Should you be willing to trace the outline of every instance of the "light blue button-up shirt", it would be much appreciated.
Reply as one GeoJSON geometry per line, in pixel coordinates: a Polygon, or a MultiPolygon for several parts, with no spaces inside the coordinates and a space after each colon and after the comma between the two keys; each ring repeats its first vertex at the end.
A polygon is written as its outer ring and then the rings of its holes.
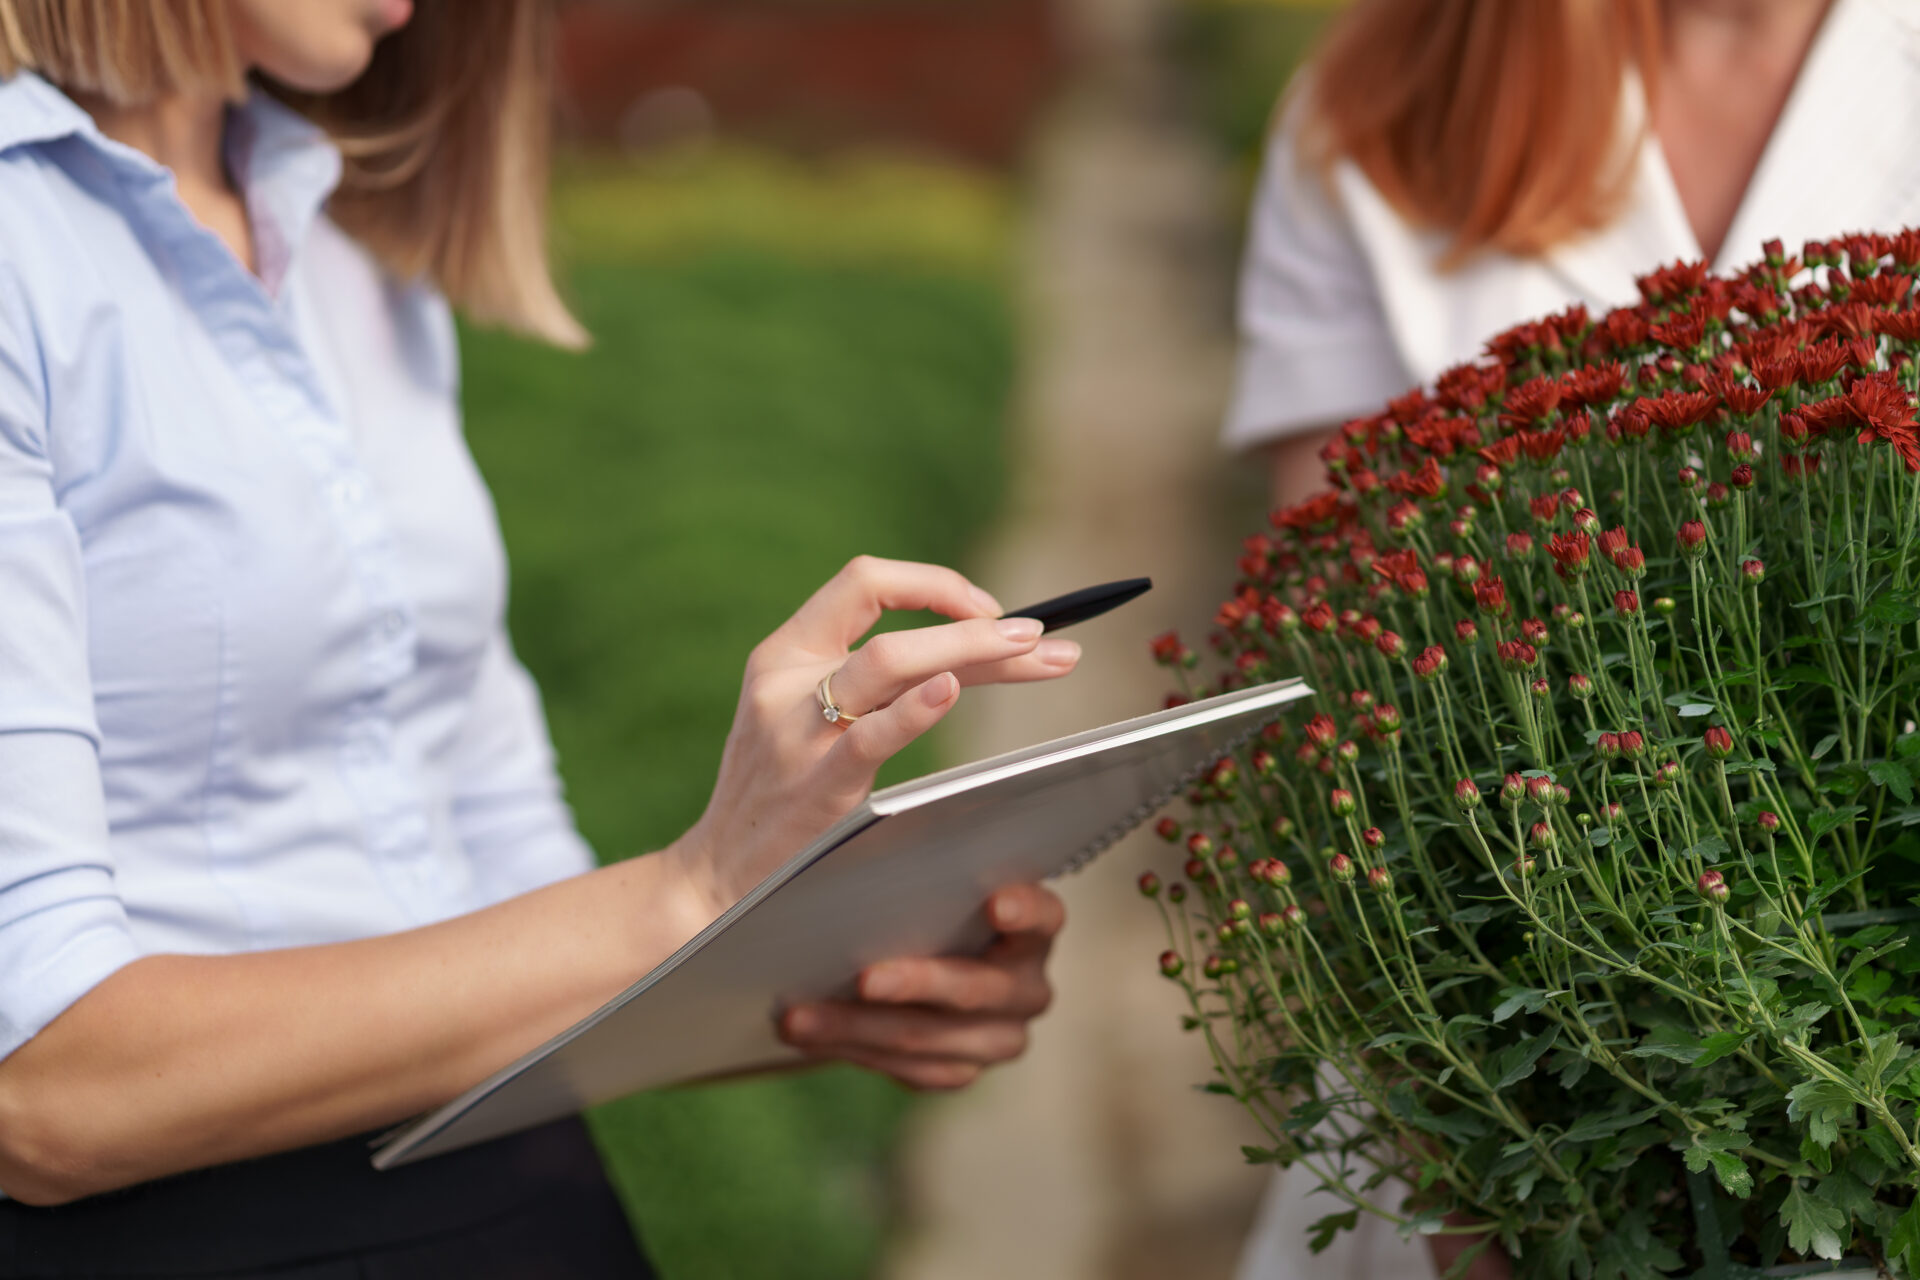
{"type": "Polygon", "coordinates": [[[335,148],[302,118],[260,95],[229,115],[228,161],[253,223],[260,275],[251,275],[178,199],[168,170],[101,135],[84,112],[45,81],[26,73],[0,84],[0,1057],[16,1048],[117,967],[150,952],[224,953],[345,940],[440,921],[591,866],[561,797],[537,697],[503,633],[504,559],[493,508],[460,433],[455,332],[439,295],[386,277],[321,211],[341,168],[335,148]]]}

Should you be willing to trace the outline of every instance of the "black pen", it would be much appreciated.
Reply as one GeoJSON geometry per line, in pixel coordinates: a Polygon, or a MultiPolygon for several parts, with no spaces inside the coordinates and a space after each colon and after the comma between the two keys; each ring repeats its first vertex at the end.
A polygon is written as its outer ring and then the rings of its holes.
{"type": "Polygon", "coordinates": [[[1003,616],[1038,619],[1044,631],[1051,632],[1104,613],[1139,596],[1152,587],[1150,578],[1133,578],[1090,587],[1021,608],[1010,610],[1003,616]]]}

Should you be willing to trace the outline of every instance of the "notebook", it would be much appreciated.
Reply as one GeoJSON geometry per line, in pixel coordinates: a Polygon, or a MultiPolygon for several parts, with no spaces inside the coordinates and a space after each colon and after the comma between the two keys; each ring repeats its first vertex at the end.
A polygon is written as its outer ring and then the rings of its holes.
{"type": "Polygon", "coordinates": [[[792,1063],[801,1057],[774,1034],[776,1014],[792,1003],[852,994],[858,973],[869,964],[898,956],[977,953],[992,940],[983,902],[997,888],[1051,877],[1082,866],[1179,794],[1219,757],[1247,741],[1285,705],[1312,692],[1294,679],[1242,690],[1077,734],[883,789],[777,870],[673,955],[585,1019],[442,1107],[401,1127],[376,1144],[375,1167],[389,1168],[503,1135],[639,1090],[792,1063]]]}

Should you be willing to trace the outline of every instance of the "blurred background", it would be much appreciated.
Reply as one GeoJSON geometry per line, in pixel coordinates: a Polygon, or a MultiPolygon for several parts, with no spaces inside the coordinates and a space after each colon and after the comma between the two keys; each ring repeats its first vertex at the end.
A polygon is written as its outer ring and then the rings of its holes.
{"type": "MultiPolygon", "coordinates": [[[[512,623],[518,649],[542,685],[572,804],[604,859],[661,846],[697,817],[712,779],[746,651],[854,552],[952,562],[1011,605],[1111,578],[1152,574],[1154,594],[1075,633],[1087,650],[1080,675],[1056,688],[970,691],[938,736],[894,764],[883,782],[1157,708],[1166,689],[1145,640],[1170,625],[1200,631],[1231,574],[1233,543],[1259,521],[1262,477],[1214,444],[1231,365],[1231,280],[1240,222],[1272,105],[1329,9],[1325,0],[574,0],[563,7],[561,149],[553,195],[557,247],[570,295],[597,342],[587,355],[558,354],[483,331],[464,335],[467,430],[497,498],[513,560],[512,623]]],[[[852,1069],[654,1094],[604,1108],[591,1118],[613,1175],[666,1280],[1227,1277],[1264,1179],[1240,1163],[1238,1108],[1203,1093],[1204,1050],[1179,1034],[1177,993],[1156,975],[1157,925],[1132,880],[1168,855],[1151,837],[1129,841],[1062,886],[1072,916],[1052,970],[1060,996],[1024,1059],[955,1098],[919,1099],[852,1069]]]]}

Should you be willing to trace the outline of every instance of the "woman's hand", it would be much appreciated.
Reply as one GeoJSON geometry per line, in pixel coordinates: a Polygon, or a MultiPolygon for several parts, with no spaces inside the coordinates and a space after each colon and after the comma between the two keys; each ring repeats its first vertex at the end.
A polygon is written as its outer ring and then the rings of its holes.
{"type": "Polygon", "coordinates": [[[862,556],[852,561],[752,652],[710,805],[695,826],[668,851],[703,900],[706,917],[716,916],[787,858],[806,846],[866,798],[879,765],[940,720],[952,708],[962,684],[1048,679],[1067,674],[1078,661],[1079,647],[1068,640],[1042,639],[1038,622],[1001,618],[997,602],[952,569],[862,556]],[[942,625],[882,634],[854,649],[886,610],[930,609],[957,621],[942,625]],[[815,688],[829,674],[836,704],[859,718],[849,726],[824,720],[815,688]]]}
{"type": "Polygon", "coordinates": [[[897,959],[870,966],[859,978],[860,1001],[796,1005],[783,1016],[779,1032],[788,1043],[815,1058],[848,1060],[891,1076],[910,1087],[925,1090],[955,1089],[971,1083],[984,1068],[1017,1057],[1027,1045],[1027,1023],[1047,1008],[1052,992],[1044,973],[1045,960],[1066,915],[1059,897],[1037,885],[1018,885],[999,891],[988,900],[987,913],[999,936],[980,958],[897,959]]]}

